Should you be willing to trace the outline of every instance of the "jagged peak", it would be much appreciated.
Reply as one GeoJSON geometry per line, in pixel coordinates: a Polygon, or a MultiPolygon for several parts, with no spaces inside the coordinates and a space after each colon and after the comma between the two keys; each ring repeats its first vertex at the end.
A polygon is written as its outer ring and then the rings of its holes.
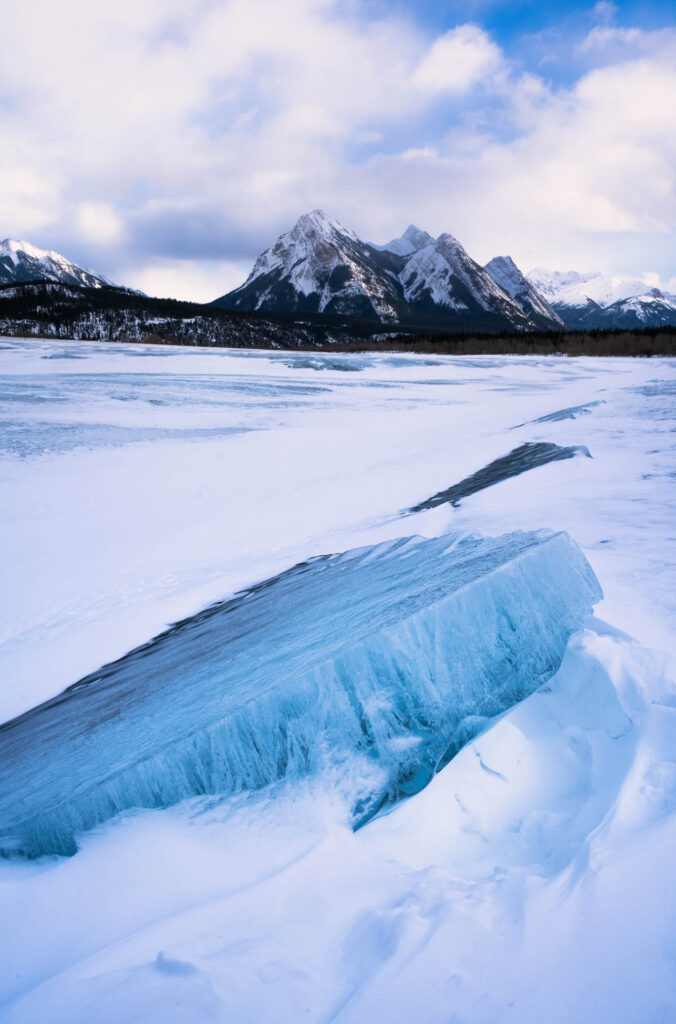
{"type": "Polygon", "coordinates": [[[317,234],[321,236],[328,237],[336,233],[346,236],[352,239],[358,239],[355,234],[336,219],[328,215],[323,209],[318,208],[310,212],[304,214],[299,217],[289,234],[294,238],[317,234]]]}
{"type": "Polygon", "coordinates": [[[452,235],[449,233],[445,232],[440,234],[436,240],[436,247],[457,252],[465,253],[465,250],[461,243],[452,235]]]}
{"type": "Polygon", "coordinates": [[[35,259],[42,261],[49,258],[60,263],[65,258],[55,251],[43,249],[27,241],[10,238],[6,238],[0,242],[0,252],[3,251],[11,255],[22,253],[35,259]]]}
{"type": "Polygon", "coordinates": [[[494,257],[483,268],[508,294],[514,298],[518,292],[526,288],[533,288],[526,279],[524,275],[510,255],[494,257]]]}
{"type": "Polygon", "coordinates": [[[407,256],[434,242],[433,237],[427,232],[413,224],[409,225],[401,236],[392,240],[384,245],[376,245],[375,248],[381,251],[389,251],[401,256],[407,256]]]}
{"type": "Polygon", "coordinates": [[[433,240],[431,235],[426,231],[413,224],[409,224],[402,237],[407,239],[419,246],[426,244],[433,240]]]}
{"type": "Polygon", "coordinates": [[[505,256],[497,256],[493,258],[485,265],[484,269],[493,268],[502,268],[517,272],[523,276],[522,273],[513,259],[509,254],[505,256]]]}

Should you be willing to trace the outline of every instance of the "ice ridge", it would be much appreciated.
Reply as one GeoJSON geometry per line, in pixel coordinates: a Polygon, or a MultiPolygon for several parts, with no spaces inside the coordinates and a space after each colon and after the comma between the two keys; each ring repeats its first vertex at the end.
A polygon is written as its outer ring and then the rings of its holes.
{"type": "MultiPolygon", "coordinates": [[[[591,454],[586,446],[559,446],[552,442],[526,442],[506,455],[500,457],[461,481],[439,492],[409,509],[407,513],[415,513],[433,508],[445,503],[450,503],[455,507],[464,498],[503,481],[554,461],[566,460],[580,455],[591,459],[591,454]]],[[[543,422],[557,417],[549,416],[533,422],[543,422]]]]}
{"type": "Polygon", "coordinates": [[[309,561],[178,624],[145,645],[78,682],[56,698],[0,727],[0,849],[7,855],[72,854],[82,832],[130,808],[168,806],[192,795],[237,793],[317,772],[330,772],[349,802],[355,827],[369,818],[384,804],[419,790],[483,723],[529,695],[557,671],[567,643],[602,594],[593,572],[577,545],[564,533],[542,531],[491,538],[409,538],[309,561]]]}

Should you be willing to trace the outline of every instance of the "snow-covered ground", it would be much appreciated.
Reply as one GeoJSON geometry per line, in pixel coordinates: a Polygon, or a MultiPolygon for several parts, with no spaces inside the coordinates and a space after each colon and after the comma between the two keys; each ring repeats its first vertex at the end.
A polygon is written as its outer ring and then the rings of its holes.
{"type": "Polygon", "coordinates": [[[0,1021],[33,1022],[274,1022],[512,1022],[668,1022],[676,1017],[676,685],[674,681],[676,361],[398,356],[278,353],[4,340],[0,347],[0,719],[10,719],[153,636],[164,626],[307,557],[401,536],[472,530],[488,535],[544,527],[567,530],[584,550],[606,593],[584,632],[572,640],[557,676],[462,750],[425,790],[354,834],[340,798],[319,778],[221,802],[188,801],[168,810],[132,813],[87,835],[74,858],[0,864],[0,1021]],[[398,514],[530,440],[587,447],[593,457],[552,462],[466,498],[411,517],[398,514]]]}

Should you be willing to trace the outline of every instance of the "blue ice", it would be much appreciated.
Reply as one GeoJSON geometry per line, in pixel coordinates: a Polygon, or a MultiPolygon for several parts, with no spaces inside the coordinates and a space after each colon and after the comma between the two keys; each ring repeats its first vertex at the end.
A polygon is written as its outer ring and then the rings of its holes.
{"type": "Polygon", "coordinates": [[[603,594],[580,548],[564,533],[541,531],[488,539],[476,536],[402,539],[381,545],[313,559],[176,625],[150,642],[78,682],[61,695],[0,727],[0,848],[8,854],[74,853],[80,833],[132,807],[165,807],[197,794],[231,794],[326,771],[346,793],[355,827],[386,804],[419,790],[485,722],[529,695],[556,672],[569,639],[603,594]]]}

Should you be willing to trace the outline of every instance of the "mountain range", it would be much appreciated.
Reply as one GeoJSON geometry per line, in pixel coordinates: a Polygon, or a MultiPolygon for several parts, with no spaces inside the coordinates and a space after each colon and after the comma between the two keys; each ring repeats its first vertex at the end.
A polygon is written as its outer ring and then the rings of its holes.
{"type": "MultiPolygon", "coordinates": [[[[536,268],[525,275],[509,256],[497,256],[481,267],[452,235],[444,233],[435,238],[413,224],[399,237],[382,246],[363,241],[355,233],[319,209],[300,217],[294,226],[258,257],[243,285],[213,301],[211,308],[247,313],[299,314],[346,318],[423,330],[512,332],[611,329],[676,326],[676,296],[651,287],[639,279],[603,276],[599,273],[560,272],[536,268]]],[[[38,282],[95,289],[117,288],[102,275],[77,265],[55,251],[41,249],[27,242],[6,239],[0,243],[0,296],[8,296],[7,286],[38,282]]]]}
{"type": "Polygon", "coordinates": [[[599,273],[558,272],[536,269],[525,275],[509,256],[498,256],[481,267],[451,234],[442,234],[437,238],[411,224],[401,236],[382,246],[366,242],[320,209],[299,218],[294,227],[258,257],[245,284],[214,301],[218,307],[243,311],[288,311],[342,314],[392,323],[442,326],[452,330],[506,330],[617,329],[676,324],[676,297],[652,288],[639,279],[605,277],[599,273]]]}
{"type": "Polygon", "coordinates": [[[493,330],[525,330],[559,324],[556,317],[531,318],[500,284],[466,253],[461,244],[448,233],[435,238],[411,224],[402,236],[381,247],[368,243],[319,209],[305,215],[269,249],[259,255],[249,276],[242,286],[216,300],[216,306],[243,311],[270,311],[289,310],[308,313],[334,313],[390,323],[444,324],[456,329],[493,330]]]}
{"type": "Polygon", "coordinates": [[[676,325],[676,295],[651,287],[638,278],[604,276],[599,273],[558,272],[537,268],[528,273],[528,280],[569,328],[586,330],[597,329],[632,329],[650,326],[676,325]]]}
{"type": "Polygon", "coordinates": [[[0,285],[42,281],[95,288],[99,288],[113,285],[105,277],[90,270],[79,267],[55,251],[42,249],[27,242],[7,238],[0,242],[0,285]]]}

